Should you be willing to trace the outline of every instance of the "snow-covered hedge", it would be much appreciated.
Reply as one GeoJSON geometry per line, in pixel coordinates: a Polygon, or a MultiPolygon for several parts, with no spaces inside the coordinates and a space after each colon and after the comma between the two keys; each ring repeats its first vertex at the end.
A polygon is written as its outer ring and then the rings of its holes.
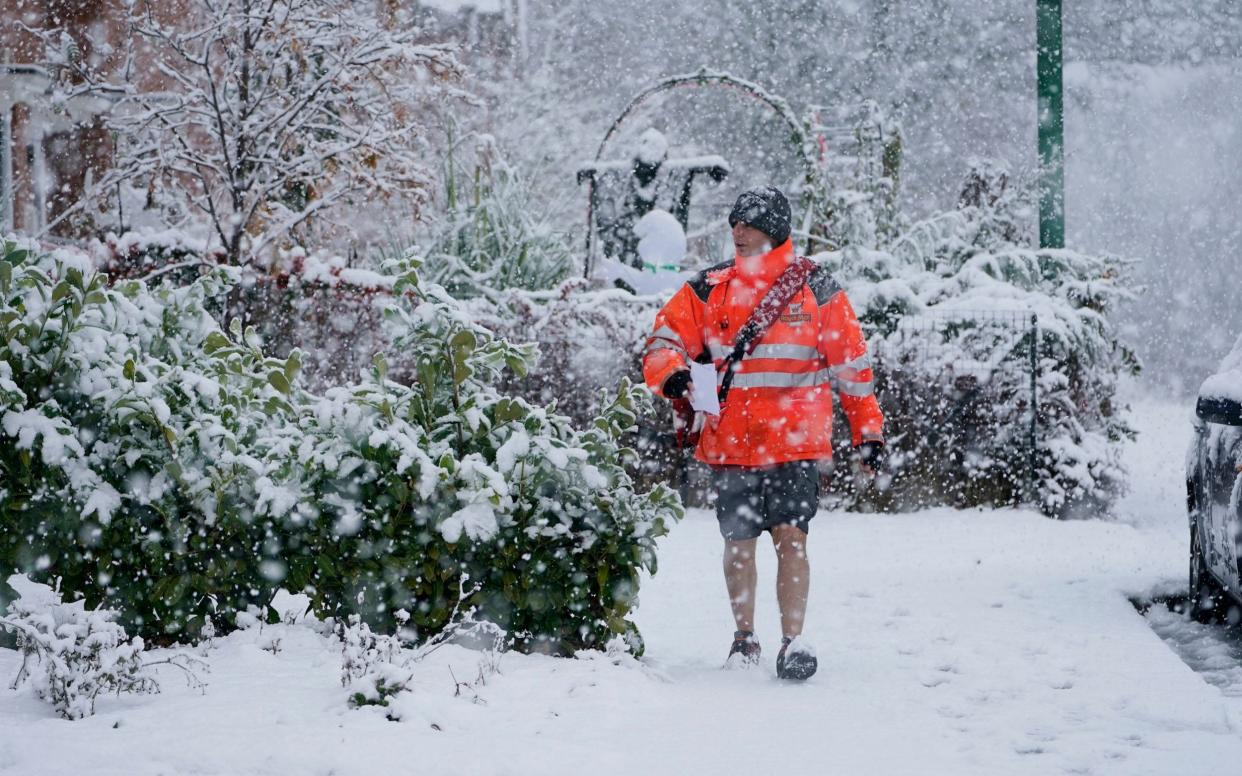
{"type": "Polygon", "coordinates": [[[895,480],[878,502],[908,507],[948,502],[963,505],[1033,501],[1046,513],[1060,516],[1104,510],[1125,487],[1118,442],[1133,434],[1115,397],[1120,374],[1138,371],[1138,363],[1109,318],[1119,301],[1132,295],[1127,262],[1113,256],[1025,247],[1016,235],[1014,203],[1002,201],[964,207],[915,224],[883,251],[850,247],[815,257],[830,268],[846,288],[864,326],[877,362],[878,393],[886,414],[895,480]],[[1034,472],[1031,465],[1031,316],[1037,333],[1036,404],[1034,472]]]}
{"type": "MultiPolygon", "coordinates": [[[[642,384],[641,353],[655,315],[665,300],[657,296],[637,296],[616,288],[593,288],[590,280],[569,279],[550,292],[530,292],[513,289],[495,294],[493,299],[473,299],[467,303],[475,317],[502,337],[530,339],[539,345],[540,361],[525,375],[508,374],[504,388],[539,404],[555,402],[558,411],[584,423],[598,413],[607,391],[624,380],[642,384]]],[[[673,446],[671,410],[667,401],[645,403],[629,442],[639,453],[639,459],[630,470],[640,482],[668,484],[679,489],[687,503],[702,504],[704,494],[698,488],[685,488],[687,455],[673,446]]]]}
{"type": "Polygon", "coordinates": [[[65,251],[42,254],[8,243],[0,270],[0,475],[0,572],[24,571],[42,579],[57,579],[65,593],[116,608],[141,635],[194,637],[210,619],[216,629],[232,627],[235,613],[268,602],[279,587],[308,593],[320,614],[356,614],[391,631],[399,609],[423,638],[443,627],[456,603],[462,573],[481,586],[471,602],[528,648],[572,649],[634,631],[626,617],[634,602],[640,569],[655,569],[654,540],[681,509],[667,488],[637,493],[622,466],[629,455],[618,440],[633,423],[641,392],[624,383],[587,430],[576,430],[565,417],[495,390],[502,372],[528,368],[534,351],[492,337],[438,286],[420,286],[413,263],[394,267],[388,317],[392,356],[413,368],[411,385],[389,379],[381,356],[369,378],[315,395],[299,385],[299,351],[282,360],[264,356],[251,332],[221,331],[208,309],[229,288],[230,278],[220,269],[187,286],[154,288],[133,280],[110,287],[81,256],[65,251]]]}

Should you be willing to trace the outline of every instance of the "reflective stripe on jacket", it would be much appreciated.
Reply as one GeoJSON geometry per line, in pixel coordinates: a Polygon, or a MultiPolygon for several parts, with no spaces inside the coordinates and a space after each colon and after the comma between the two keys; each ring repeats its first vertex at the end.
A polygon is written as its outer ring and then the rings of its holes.
{"type": "MultiPolygon", "coordinates": [[[[708,417],[694,455],[709,465],[765,466],[792,460],[831,458],[832,383],[836,383],[840,402],[850,424],[853,444],[883,440],[883,418],[873,392],[871,364],[857,318],[844,292],[824,269],[816,269],[751,352],[738,366],[720,418],[708,417]]],[[[716,364],[718,385],[724,374],[719,370],[738,332],[765,293],[794,258],[792,243],[788,241],[763,256],[740,258],[705,271],[681,287],[658,314],[644,351],[643,366],[646,383],[660,395],[665,382],[674,372],[688,368],[688,361],[710,359],[716,364]]]]}

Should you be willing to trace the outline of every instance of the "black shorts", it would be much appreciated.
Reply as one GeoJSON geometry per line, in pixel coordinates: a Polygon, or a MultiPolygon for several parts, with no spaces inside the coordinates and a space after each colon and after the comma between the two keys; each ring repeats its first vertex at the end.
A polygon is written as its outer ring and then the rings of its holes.
{"type": "Polygon", "coordinates": [[[791,524],[806,533],[818,507],[819,487],[818,467],[815,461],[794,461],[761,468],[733,466],[714,467],[713,476],[717,495],[716,512],[722,536],[727,540],[745,540],[755,538],[775,525],[791,524]]]}

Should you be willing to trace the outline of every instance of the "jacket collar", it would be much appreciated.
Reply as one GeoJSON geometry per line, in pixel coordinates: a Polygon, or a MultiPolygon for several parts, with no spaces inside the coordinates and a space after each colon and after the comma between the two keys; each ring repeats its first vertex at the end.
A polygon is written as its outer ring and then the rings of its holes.
{"type": "Polygon", "coordinates": [[[784,243],[761,255],[748,257],[735,256],[736,277],[752,283],[763,284],[770,284],[775,281],[794,260],[795,256],[791,239],[787,239],[784,243]]]}

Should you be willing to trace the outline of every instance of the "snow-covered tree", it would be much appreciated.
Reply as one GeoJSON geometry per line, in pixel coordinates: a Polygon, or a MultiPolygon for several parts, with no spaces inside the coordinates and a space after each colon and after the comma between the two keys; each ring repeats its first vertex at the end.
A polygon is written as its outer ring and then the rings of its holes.
{"type": "Polygon", "coordinates": [[[341,218],[342,207],[383,212],[387,220],[413,217],[434,176],[426,157],[426,117],[431,101],[460,95],[455,84],[462,72],[449,46],[413,43],[418,30],[405,26],[382,3],[336,0],[190,0],[176,19],[150,1],[133,3],[128,58],[121,85],[86,70],[79,72],[90,90],[125,91],[108,120],[118,139],[116,166],[99,181],[102,196],[146,191],[146,207],[160,209],[163,223],[176,226],[204,225],[211,242],[234,264],[246,263],[282,245],[356,236],[354,219],[341,218]],[[159,92],[138,88],[138,66],[154,69],[164,86],[159,92]]]}

